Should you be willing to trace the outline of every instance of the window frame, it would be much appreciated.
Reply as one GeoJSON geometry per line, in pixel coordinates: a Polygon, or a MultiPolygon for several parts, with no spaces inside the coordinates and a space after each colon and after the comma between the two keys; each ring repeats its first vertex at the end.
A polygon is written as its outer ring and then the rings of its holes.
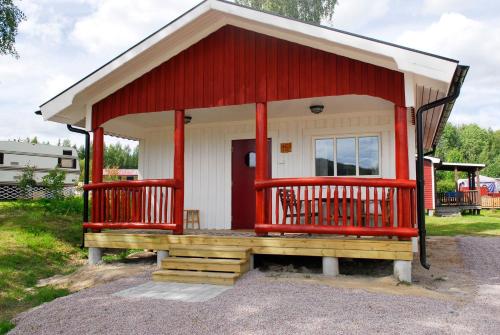
{"type": "Polygon", "coordinates": [[[316,176],[316,140],[329,139],[333,139],[333,149],[334,175],[328,177],[349,178],[382,178],[382,137],[381,133],[363,133],[361,134],[323,135],[319,136],[312,136],[312,149],[313,161],[312,168],[313,176],[316,176]],[[377,175],[359,175],[359,138],[365,137],[377,137],[378,141],[378,162],[379,166],[377,175]],[[356,171],[356,175],[346,176],[337,176],[337,140],[346,138],[355,138],[355,149],[356,171]]]}

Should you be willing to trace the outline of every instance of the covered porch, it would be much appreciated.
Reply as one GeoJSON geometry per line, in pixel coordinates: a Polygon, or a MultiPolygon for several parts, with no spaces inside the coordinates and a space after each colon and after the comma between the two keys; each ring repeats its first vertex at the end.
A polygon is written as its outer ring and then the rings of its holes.
{"type": "Polygon", "coordinates": [[[454,192],[437,192],[436,201],[436,210],[437,214],[442,213],[468,211],[473,214],[479,214],[482,208],[481,203],[480,170],[484,168],[485,164],[461,163],[456,163],[442,162],[436,166],[436,170],[441,171],[452,171],[454,174],[456,188],[454,192]],[[466,183],[460,184],[459,181],[459,174],[460,172],[468,174],[467,175],[466,183]]]}
{"type": "Polygon", "coordinates": [[[96,231],[107,229],[146,229],[169,230],[176,234],[183,234],[184,208],[199,210],[201,229],[251,229],[258,237],[271,233],[292,234],[322,234],[395,237],[405,239],[417,236],[416,219],[415,182],[409,179],[410,170],[408,155],[408,110],[376,97],[347,95],[222,107],[135,114],[117,117],[107,121],[94,132],[93,171],[101,171],[104,133],[139,140],[139,181],[103,182],[99,173],[93,173],[93,183],[86,187],[93,199],[90,221],[84,223],[84,228],[96,231]],[[320,105],[323,110],[321,114],[313,114],[310,107],[320,105]]]}

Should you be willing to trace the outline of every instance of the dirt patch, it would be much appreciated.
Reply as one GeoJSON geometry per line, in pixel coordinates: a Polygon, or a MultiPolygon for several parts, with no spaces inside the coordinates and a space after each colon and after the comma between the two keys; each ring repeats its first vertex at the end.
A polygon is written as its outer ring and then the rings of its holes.
{"type": "Polygon", "coordinates": [[[460,299],[467,299],[476,294],[477,290],[470,268],[466,266],[458,238],[452,237],[430,237],[427,241],[427,251],[428,261],[432,266],[429,270],[424,269],[419,263],[418,256],[413,263],[413,280],[414,284],[434,291],[454,296],[460,299]]]}
{"type": "Polygon", "coordinates": [[[84,265],[76,271],[68,275],[58,275],[48,278],[40,280],[36,285],[39,287],[51,285],[60,288],[65,288],[73,292],[75,292],[102,284],[107,283],[123,278],[136,276],[153,271],[156,267],[154,253],[144,252],[128,255],[124,262],[119,262],[107,264],[91,265],[84,265]]]}

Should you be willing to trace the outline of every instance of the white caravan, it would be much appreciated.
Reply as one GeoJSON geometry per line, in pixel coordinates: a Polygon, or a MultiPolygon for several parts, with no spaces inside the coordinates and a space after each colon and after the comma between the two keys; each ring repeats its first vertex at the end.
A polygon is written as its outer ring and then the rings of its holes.
{"type": "MultiPolygon", "coordinates": [[[[37,186],[41,186],[42,178],[52,170],[57,167],[61,170],[66,172],[65,184],[66,192],[69,190],[73,191],[74,186],[78,183],[80,173],[80,169],[78,155],[76,149],[70,147],[66,147],[42,144],[35,144],[23,142],[7,141],[0,141],[0,200],[5,199],[14,199],[19,197],[19,193],[18,183],[24,168],[28,166],[34,167],[35,171],[34,176],[37,186]]],[[[38,188],[38,193],[33,195],[35,197],[43,197],[38,188]]]]}

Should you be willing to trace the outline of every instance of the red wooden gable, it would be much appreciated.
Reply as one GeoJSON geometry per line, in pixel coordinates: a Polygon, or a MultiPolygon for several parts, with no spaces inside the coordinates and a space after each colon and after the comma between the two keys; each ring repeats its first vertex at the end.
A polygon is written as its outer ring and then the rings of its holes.
{"type": "Polygon", "coordinates": [[[123,87],[93,105],[92,110],[93,129],[109,120],[122,115],[180,109],[200,108],[292,99],[352,94],[367,95],[382,98],[404,107],[404,79],[402,73],[265,35],[232,26],[225,26],[123,87]]]}

